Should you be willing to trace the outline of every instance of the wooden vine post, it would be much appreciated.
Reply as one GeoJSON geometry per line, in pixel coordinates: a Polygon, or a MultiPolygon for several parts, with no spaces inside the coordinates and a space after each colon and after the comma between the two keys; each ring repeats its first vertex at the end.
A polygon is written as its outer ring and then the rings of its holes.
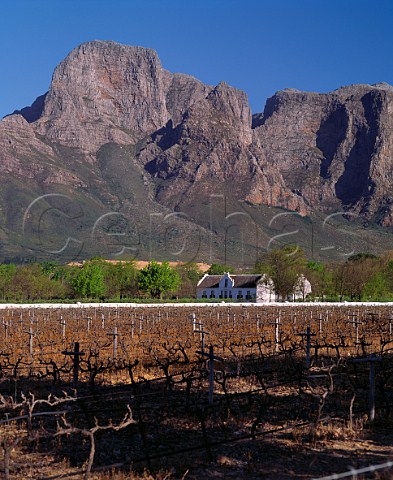
{"type": "Polygon", "coordinates": [[[117,348],[118,338],[119,334],[117,330],[117,326],[115,326],[114,329],[113,333],[109,333],[106,335],[113,337],[113,358],[115,359],[117,356],[117,348]]]}
{"type": "Polygon", "coordinates": [[[382,357],[376,357],[374,353],[368,357],[350,360],[354,363],[365,363],[365,362],[369,363],[369,421],[372,422],[375,420],[375,362],[382,361],[382,357]]]}
{"type": "Polygon", "coordinates": [[[270,324],[275,326],[275,352],[278,352],[279,350],[279,345],[280,333],[279,328],[281,324],[281,322],[280,315],[278,315],[275,320],[274,322],[270,322],[270,324]]]}
{"type": "Polygon", "coordinates": [[[74,345],[74,351],[71,352],[67,351],[63,351],[62,353],[69,356],[73,357],[73,384],[74,388],[77,388],[78,383],[79,369],[80,357],[84,355],[84,354],[85,353],[80,351],[80,346],[79,342],[75,342],[74,345]]]}
{"type": "Polygon", "coordinates": [[[299,336],[306,337],[306,369],[310,368],[311,362],[311,337],[316,336],[316,334],[312,334],[310,326],[307,326],[306,333],[302,333],[298,334],[299,336]]]}
{"type": "Polygon", "coordinates": [[[214,381],[214,361],[217,360],[223,362],[223,358],[214,355],[213,346],[209,346],[209,353],[207,353],[203,351],[197,351],[197,353],[208,358],[209,360],[209,392],[208,397],[209,405],[213,403],[214,381]]]}

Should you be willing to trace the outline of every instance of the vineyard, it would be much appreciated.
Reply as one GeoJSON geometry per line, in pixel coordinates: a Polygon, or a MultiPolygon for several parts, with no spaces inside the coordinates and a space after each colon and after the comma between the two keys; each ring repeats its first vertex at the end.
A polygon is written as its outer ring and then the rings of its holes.
{"type": "Polygon", "coordinates": [[[212,478],[220,475],[224,478],[316,478],[388,460],[392,441],[393,361],[393,309],[392,305],[282,304],[258,305],[201,304],[197,305],[100,306],[94,305],[36,307],[26,308],[11,306],[0,309],[0,373],[1,442],[4,460],[0,464],[5,478],[134,478],[147,478],[144,469],[154,472],[151,478],[212,478]]]}

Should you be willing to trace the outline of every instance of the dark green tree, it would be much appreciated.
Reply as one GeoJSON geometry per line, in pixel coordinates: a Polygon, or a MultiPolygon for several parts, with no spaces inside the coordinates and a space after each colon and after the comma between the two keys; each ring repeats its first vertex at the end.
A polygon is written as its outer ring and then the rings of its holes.
{"type": "Polygon", "coordinates": [[[222,275],[227,272],[230,273],[235,273],[235,269],[231,266],[226,264],[223,264],[213,263],[207,272],[210,275],[222,275]]]}
{"type": "Polygon", "coordinates": [[[133,261],[125,261],[112,264],[108,262],[105,266],[104,271],[104,278],[107,296],[111,298],[122,298],[135,296],[138,290],[137,283],[137,270],[133,261]]]}
{"type": "Polygon", "coordinates": [[[388,299],[390,300],[390,294],[388,289],[387,284],[386,278],[383,271],[377,271],[366,283],[363,290],[363,299],[370,301],[384,301],[388,299]]]}
{"type": "Polygon", "coordinates": [[[332,272],[328,265],[321,262],[311,261],[307,263],[307,270],[305,275],[310,282],[312,286],[312,296],[318,298],[323,301],[325,297],[333,295],[333,283],[332,272]]]}
{"type": "Polygon", "coordinates": [[[337,265],[334,271],[333,275],[336,292],[341,301],[344,297],[348,297],[351,300],[362,300],[367,283],[372,279],[377,272],[383,269],[381,260],[373,255],[360,253],[351,257],[344,263],[337,265]]]}
{"type": "Polygon", "coordinates": [[[153,298],[162,298],[164,294],[176,291],[180,284],[180,276],[174,268],[171,268],[168,262],[164,262],[160,264],[155,261],[152,261],[144,268],[139,271],[138,276],[138,283],[139,287],[142,291],[149,292],[153,298]]]}
{"type": "Polygon", "coordinates": [[[64,298],[64,289],[60,282],[50,278],[47,274],[43,272],[40,264],[36,263],[24,265],[18,266],[12,280],[11,288],[13,297],[18,301],[25,301],[48,300],[58,298],[64,298]]]}
{"type": "Polygon", "coordinates": [[[385,261],[384,272],[383,270],[387,291],[391,294],[393,294],[393,260],[388,257],[385,261]]]}
{"type": "Polygon", "coordinates": [[[97,260],[92,260],[85,263],[80,269],[72,281],[72,285],[75,297],[84,298],[99,298],[105,295],[104,268],[104,262],[97,260]]]}
{"type": "Polygon", "coordinates": [[[56,262],[52,261],[45,261],[40,264],[41,266],[42,272],[47,275],[50,276],[53,274],[58,266],[58,265],[56,262]]]}

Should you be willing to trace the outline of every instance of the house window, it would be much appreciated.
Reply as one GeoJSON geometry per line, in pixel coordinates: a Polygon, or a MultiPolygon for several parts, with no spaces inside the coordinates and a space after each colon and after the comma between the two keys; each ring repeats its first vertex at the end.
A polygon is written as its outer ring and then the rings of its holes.
{"type": "Polygon", "coordinates": [[[213,290],[212,290],[210,294],[210,298],[215,298],[215,294],[213,290]]]}
{"type": "Polygon", "coordinates": [[[242,291],[240,290],[239,289],[237,297],[238,299],[242,299],[243,297],[242,291]]]}
{"type": "Polygon", "coordinates": [[[247,291],[246,298],[247,299],[249,299],[247,300],[251,299],[251,292],[249,291],[247,291]]]}
{"type": "Polygon", "coordinates": [[[228,297],[227,292],[228,291],[224,291],[224,298],[227,298],[228,297]]]}
{"type": "Polygon", "coordinates": [[[202,298],[207,298],[207,292],[204,290],[202,294],[202,298]]]}
{"type": "Polygon", "coordinates": [[[225,280],[224,284],[225,283],[224,287],[227,288],[228,288],[228,279],[225,279],[225,280]]]}
{"type": "Polygon", "coordinates": [[[232,298],[232,291],[229,291],[229,296],[228,294],[229,298],[232,298]]]}
{"type": "Polygon", "coordinates": [[[223,292],[222,290],[219,296],[219,298],[223,298],[223,292]]]}

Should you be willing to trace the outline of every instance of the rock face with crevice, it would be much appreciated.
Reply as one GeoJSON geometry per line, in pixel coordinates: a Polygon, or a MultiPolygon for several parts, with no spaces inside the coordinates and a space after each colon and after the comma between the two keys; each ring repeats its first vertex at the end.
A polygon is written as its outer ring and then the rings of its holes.
{"type": "Polygon", "coordinates": [[[288,209],[304,216],[316,213],[345,212],[347,218],[355,216],[387,226],[393,225],[393,87],[387,84],[347,86],[327,94],[310,93],[289,89],[278,92],[267,100],[264,112],[252,115],[246,94],[222,82],[215,86],[206,85],[191,76],[164,70],[154,49],[121,45],[108,41],[93,41],[78,46],[55,69],[49,91],[33,103],[0,121],[0,170],[4,187],[0,196],[2,229],[15,230],[15,219],[35,196],[60,191],[83,202],[97,215],[110,208],[128,215],[131,222],[143,224],[152,212],[192,212],[192,217],[184,221],[183,228],[205,228],[205,207],[207,198],[224,196],[231,200],[288,209]],[[17,207],[10,204],[10,185],[20,193],[17,207]],[[145,198],[141,205],[134,205],[138,198],[145,198]]]}
{"type": "Polygon", "coordinates": [[[329,94],[306,93],[290,90],[279,92],[267,102],[264,114],[254,118],[255,135],[269,162],[276,165],[284,179],[286,186],[302,198],[308,207],[326,212],[340,210],[370,218],[375,218],[382,224],[390,224],[390,209],[393,177],[392,172],[393,138],[392,134],[393,120],[393,88],[387,84],[371,85],[355,85],[341,88],[329,94]]]}

